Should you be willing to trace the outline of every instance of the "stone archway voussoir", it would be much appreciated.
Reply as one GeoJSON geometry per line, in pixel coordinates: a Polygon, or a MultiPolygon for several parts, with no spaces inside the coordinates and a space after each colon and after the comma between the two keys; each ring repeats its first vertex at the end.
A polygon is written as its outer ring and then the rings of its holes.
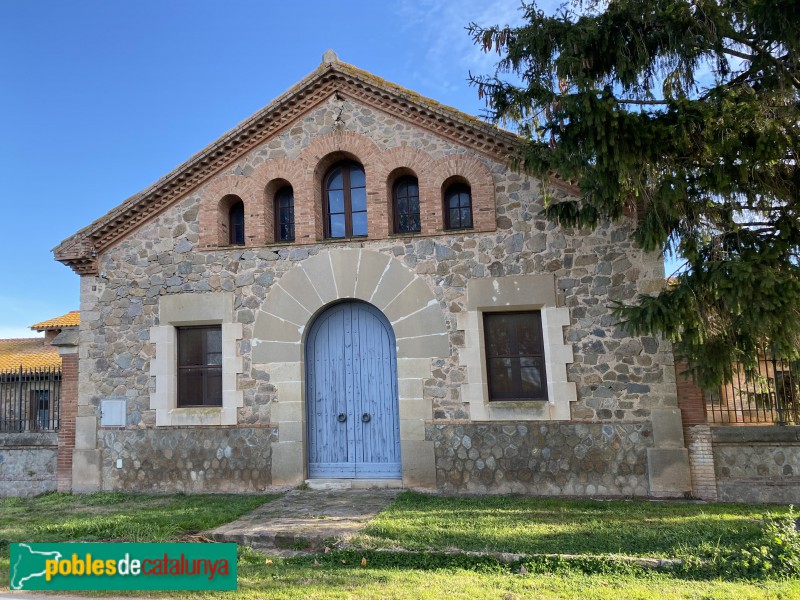
{"type": "Polygon", "coordinates": [[[381,278],[370,301],[382,311],[398,297],[404,289],[414,282],[414,277],[408,270],[397,261],[391,260],[387,268],[382,274],[381,278]]]}
{"type": "Polygon", "coordinates": [[[269,294],[263,303],[261,313],[267,313],[294,324],[303,327],[307,324],[313,314],[307,309],[296,299],[282,288],[279,284],[275,284],[271,289],[269,294]]]}
{"type": "Polygon", "coordinates": [[[309,312],[313,316],[325,303],[310,280],[306,272],[302,269],[291,269],[282,276],[277,285],[279,286],[309,312]]]}
{"type": "Polygon", "coordinates": [[[371,302],[373,296],[382,278],[392,262],[389,257],[381,253],[366,251],[362,251],[360,255],[360,260],[358,266],[358,273],[355,292],[355,297],[367,302],[371,302]]]}
{"type": "Polygon", "coordinates": [[[424,281],[419,278],[414,278],[414,280],[389,302],[383,306],[379,307],[394,326],[394,323],[424,308],[429,305],[434,305],[438,307],[438,303],[427,286],[424,281]]]}
{"type": "Polygon", "coordinates": [[[306,260],[296,268],[303,270],[324,305],[334,301],[338,298],[330,257],[328,252],[323,252],[306,260]]]}
{"type": "Polygon", "coordinates": [[[416,337],[430,335],[441,335],[447,333],[440,306],[437,304],[429,304],[421,310],[412,313],[408,316],[398,320],[393,323],[393,328],[395,335],[398,340],[411,337],[416,337]]]}
{"type": "Polygon", "coordinates": [[[337,249],[329,253],[333,276],[338,294],[339,299],[355,298],[356,282],[361,251],[352,249],[337,249]]]}

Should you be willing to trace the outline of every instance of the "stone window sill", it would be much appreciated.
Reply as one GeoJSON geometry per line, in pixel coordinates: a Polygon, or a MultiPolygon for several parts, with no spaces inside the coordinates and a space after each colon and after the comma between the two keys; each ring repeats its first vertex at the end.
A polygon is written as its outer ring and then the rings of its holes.
{"type": "Polygon", "coordinates": [[[176,426],[188,425],[192,426],[221,425],[224,411],[223,407],[183,407],[171,409],[169,413],[171,425],[176,426]]]}
{"type": "Polygon", "coordinates": [[[500,409],[527,409],[533,407],[539,407],[548,403],[548,399],[531,399],[527,400],[489,400],[489,407],[492,407],[500,409]]]}
{"type": "Polygon", "coordinates": [[[325,238],[318,238],[316,242],[321,244],[325,243],[350,242],[358,242],[371,241],[376,238],[370,238],[367,236],[353,236],[349,237],[325,238]]]}

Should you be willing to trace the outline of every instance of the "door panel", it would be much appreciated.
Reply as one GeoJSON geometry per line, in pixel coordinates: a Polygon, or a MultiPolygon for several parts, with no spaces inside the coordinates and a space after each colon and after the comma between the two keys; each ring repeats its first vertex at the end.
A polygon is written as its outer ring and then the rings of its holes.
{"type": "Polygon", "coordinates": [[[309,477],[339,477],[392,478],[401,476],[395,342],[391,326],[381,312],[366,303],[349,302],[336,305],[318,317],[309,333],[306,352],[307,378],[309,477]]]}
{"type": "MultiPolygon", "coordinates": [[[[348,464],[348,440],[353,440],[352,432],[346,432],[348,427],[352,428],[346,403],[343,334],[343,314],[332,314],[324,321],[319,323],[316,333],[315,342],[308,347],[308,364],[315,376],[308,377],[307,403],[308,407],[309,435],[309,458],[312,463],[342,465],[346,468],[348,464]],[[345,421],[340,421],[340,415],[345,415],[345,421]]],[[[341,472],[337,476],[353,476],[354,468],[350,466],[349,471],[341,472]]]]}

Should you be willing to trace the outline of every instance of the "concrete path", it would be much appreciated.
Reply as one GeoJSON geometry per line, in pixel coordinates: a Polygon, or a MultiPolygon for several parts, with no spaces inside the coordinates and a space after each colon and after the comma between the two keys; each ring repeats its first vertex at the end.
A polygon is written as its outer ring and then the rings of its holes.
{"type": "Polygon", "coordinates": [[[400,490],[392,489],[370,490],[293,490],[277,500],[267,503],[235,521],[218,527],[209,532],[209,536],[217,541],[244,544],[258,549],[303,550],[323,547],[346,541],[360,530],[395,498],[400,490]]]}

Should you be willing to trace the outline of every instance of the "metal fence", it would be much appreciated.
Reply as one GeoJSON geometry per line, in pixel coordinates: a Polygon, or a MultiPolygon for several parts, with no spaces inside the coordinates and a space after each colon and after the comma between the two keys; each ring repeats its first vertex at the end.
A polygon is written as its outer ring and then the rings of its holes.
{"type": "Polygon", "coordinates": [[[759,355],[756,373],[747,373],[740,367],[735,371],[732,382],[715,391],[705,391],[705,406],[708,421],[714,423],[799,425],[800,421],[798,402],[800,398],[800,362],[786,360],[772,356],[768,351],[762,351],[759,355]]]}
{"type": "Polygon", "coordinates": [[[58,431],[60,423],[60,406],[61,372],[60,368],[32,369],[24,369],[20,367],[17,371],[0,371],[0,432],[17,432],[58,431]]]}

